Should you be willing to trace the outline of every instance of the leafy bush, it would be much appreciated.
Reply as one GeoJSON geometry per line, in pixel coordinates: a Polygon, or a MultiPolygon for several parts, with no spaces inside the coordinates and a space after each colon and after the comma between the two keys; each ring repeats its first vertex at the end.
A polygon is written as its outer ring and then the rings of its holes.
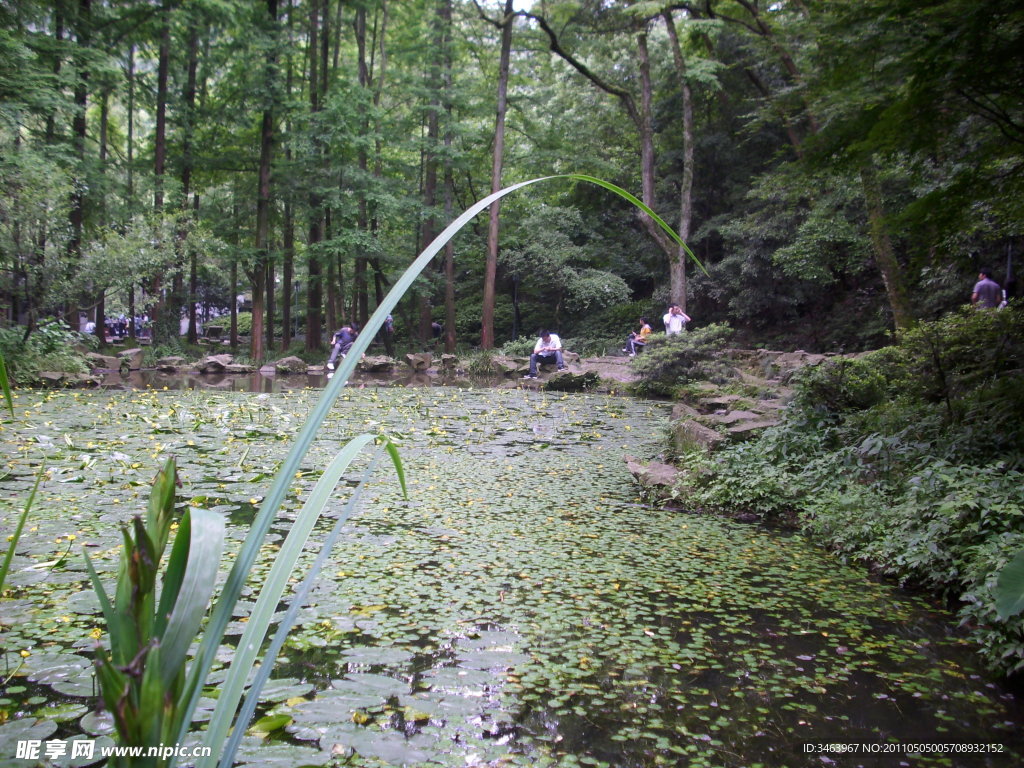
{"type": "Polygon", "coordinates": [[[96,347],[95,337],[70,330],[60,322],[51,318],[44,320],[25,340],[23,328],[0,329],[0,351],[7,363],[8,373],[12,382],[23,385],[35,383],[41,371],[60,371],[70,373],[87,373],[89,369],[85,357],[85,352],[96,347]]]}
{"type": "Polygon", "coordinates": [[[857,359],[831,361],[804,372],[796,379],[797,394],[783,424],[765,431],[756,441],[729,447],[710,458],[696,454],[686,457],[688,484],[675,491],[686,503],[712,509],[753,512],[766,517],[789,517],[845,557],[867,563],[906,584],[925,587],[958,604],[962,622],[969,627],[987,663],[1006,673],[1024,669],[1024,615],[998,616],[994,590],[999,571],[1024,544],[1024,440],[1020,431],[1024,410],[1024,389],[1021,385],[1022,327],[1019,309],[996,312],[962,312],[904,333],[898,345],[857,359]]]}
{"type": "Polygon", "coordinates": [[[250,335],[252,328],[252,312],[239,312],[237,315],[237,331],[239,335],[250,335]]]}
{"type": "Polygon", "coordinates": [[[731,366],[718,358],[733,332],[727,324],[712,324],[698,330],[672,335],[655,335],[650,337],[643,353],[634,358],[633,368],[642,379],[632,386],[638,394],[671,396],[679,386],[697,380],[726,381],[731,375],[731,366]]]}

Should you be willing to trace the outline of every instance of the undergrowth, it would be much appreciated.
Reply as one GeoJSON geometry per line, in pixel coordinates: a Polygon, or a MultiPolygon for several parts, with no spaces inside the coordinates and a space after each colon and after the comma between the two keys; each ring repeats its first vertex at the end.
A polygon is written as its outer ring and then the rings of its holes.
{"type": "Polygon", "coordinates": [[[954,606],[991,667],[1007,674],[1024,670],[1024,616],[998,617],[993,592],[999,570],[1024,546],[1024,312],[1017,308],[994,312],[964,311],[903,333],[896,345],[856,359],[838,358],[802,372],[796,380],[796,396],[783,423],[750,442],[732,446],[711,456],[692,454],[682,460],[688,470],[686,484],[675,489],[676,496],[690,505],[719,511],[755,513],[765,518],[791,518],[845,558],[865,563],[906,585],[927,588],[954,606]]]}

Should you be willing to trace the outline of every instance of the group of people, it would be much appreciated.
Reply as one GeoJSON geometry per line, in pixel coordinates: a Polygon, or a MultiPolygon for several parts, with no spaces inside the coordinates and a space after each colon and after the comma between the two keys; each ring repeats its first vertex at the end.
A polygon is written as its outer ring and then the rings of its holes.
{"type": "MultiPolygon", "coordinates": [[[[646,346],[649,336],[654,332],[646,317],[641,317],[639,330],[631,332],[627,338],[625,346],[621,351],[633,357],[646,346]]],[[[678,304],[672,304],[662,318],[666,336],[682,333],[691,319],[678,304]]]]}
{"type": "MultiPolygon", "coordinates": [[[[137,315],[133,318],[129,318],[122,314],[117,317],[105,317],[104,322],[104,330],[107,338],[111,340],[125,339],[129,334],[129,330],[134,330],[133,336],[140,339],[148,334],[150,326],[148,314],[137,315]]],[[[96,323],[90,320],[81,328],[85,333],[92,334],[96,333],[96,323]]]]}

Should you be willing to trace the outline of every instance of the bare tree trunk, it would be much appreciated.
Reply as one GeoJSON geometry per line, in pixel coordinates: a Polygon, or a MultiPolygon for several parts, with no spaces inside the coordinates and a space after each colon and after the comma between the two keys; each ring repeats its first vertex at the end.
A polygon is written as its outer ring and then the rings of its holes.
{"type": "MultiPolygon", "coordinates": [[[[451,151],[453,142],[452,129],[452,59],[451,46],[452,4],[451,0],[440,0],[438,12],[441,29],[440,39],[442,52],[443,72],[442,76],[444,108],[446,119],[446,125],[444,137],[444,202],[445,222],[451,222],[453,215],[453,178],[451,158],[451,151]]],[[[456,350],[454,246],[450,239],[445,247],[444,265],[445,283],[445,304],[444,345],[446,354],[454,354],[456,350]]]]}
{"type": "MultiPolygon", "coordinates": [[[[273,288],[267,284],[268,263],[270,259],[269,248],[269,227],[271,196],[271,174],[274,136],[273,83],[276,67],[275,57],[271,55],[267,64],[265,85],[267,92],[261,123],[261,147],[258,174],[258,192],[256,214],[255,246],[257,258],[251,274],[253,302],[252,313],[252,326],[250,338],[250,355],[253,361],[261,362],[266,354],[264,315],[266,310],[265,297],[267,291],[273,288]]],[[[276,34],[278,0],[267,0],[266,9],[271,34],[276,34]]]]}
{"type": "MultiPolygon", "coordinates": [[[[318,248],[323,239],[323,199],[317,187],[320,179],[313,179],[309,197],[310,218],[307,241],[309,247],[306,328],[305,349],[310,352],[322,350],[322,290],[321,265],[318,248]]],[[[309,86],[310,112],[314,119],[321,108],[320,93],[318,44],[321,7],[321,0],[310,0],[309,48],[309,86]]],[[[314,138],[314,156],[319,159],[323,153],[322,142],[314,138]]]]}
{"type": "MultiPolygon", "coordinates": [[[[492,164],[491,189],[492,194],[500,190],[503,164],[505,124],[507,108],[507,92],[510,63],[511,40],[514,17],[513,0],[506,0],[503,19],[500,24],[501,41],[493,155],[492,164]]],[[[491,204],[489,222],[482,305],[482,324],[481,345],[482,349],[493,349],[495,345],[494,324],[497,266],[499,243],[500,201],[491,204]]]]}
{"type": "MultiPolygon", "coordinates": [[[[81,260],[87,188],[85,168],[86,153],[88,90],[89,72],[85,53],[91,42],[91,0],[79,0],[75,26],[78,53],[75,64],[76,77],[74,92],[75,110],[72,119],[72,130],[79,177],[73,187],[69,214],[70,234],[67,246],[69,276],[73,281],[81,260]]],[[[77,300],[71,300],[67,312],[71,330],[79,331],[79,309],[77,300]]]]}
{"type": "Polygon", "coordinates": [[[902,270],[898,263],[892,245],[884,210],[884,205],[881,187],[875,169],[869,160],[861,166],[860,173],[870,226],[871,237],[876,263],[883,279],[897,330],[907,329],[915,323],[902,270]]]}
{"type": "MultiPolygon", "coordinates": [[[[687,69],[671,10],[665,9],[663,13],[673,53],[674,61],[681,88],[682,104],[683,165],[680,186],[680,200],[677,233],[684,242],[688,242],[692,224],[692,191],[694,175],[694,132],[692,94],[687,78],[687,69]]],[[[671,299],[686,312],[687,284],[686,263],[688,257],[684,249],[675,245],[675,257],[670,259],[670,275],[671,299]]]]}

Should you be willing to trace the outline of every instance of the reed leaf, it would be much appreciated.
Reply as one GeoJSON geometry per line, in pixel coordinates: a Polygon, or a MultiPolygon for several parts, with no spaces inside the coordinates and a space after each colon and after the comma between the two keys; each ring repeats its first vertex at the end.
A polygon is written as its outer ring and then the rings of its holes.
{"type": "Polygon", "coordinates": [[[9,412],[12,417],[14,416],[13,399],[9,378],[4,357],[0,354],[0,390],[2,390],[6,405],[9,412]]]}
{"type": "MultiPolygon", "coordinates": [[[[230,768],[233,764],[235,755],[259,701],[259,694],[269,678],[275,663],[301,608],[305,603],[326,561],[351,513],[361,500],[367,481],[379,462],[382,451],[378,451],[373,461],[365,471],[358,485],[326,538],[316,559],[296,591],[283,618],[279,624],[235,721],[235,726],[223,750],[218,764],[219,768],[230,768]]],[[[399,475],[404,492],[404,474],[401,468],[401,462],[393,443],[387,441],[384,447],[391,456],[399,475]]],[[[196,768],[204,768],[208,765],[212,765],[215,758],[200,758],[196,768]]],[[[212,756],[219,752],[213,751],[212,756]]]]}
{"type": "MultiPolygon", "coordinates": [[[[553,179],[567,179],[594,183],[621,196],[647,213],[696,261],[692,253],[673,230],[651,210],[634,196],[617,186],[581,173],[537,178],[514,184],[490,195],[475,203],[447,226],[421,253],[405,271],[374,311],[307,418],[269,488],[232,567],[205,629],[196,657],[189,672],[183,696],[182,719],[175,741],[184,742],[190,724],[189,719],[197,704],[201,691],[237,602],[268,531],[315,436],[370,343],[417,277],[452,238],[478,214],[503,197],[533,184],[553,179]]],[[[169,764],[173,766],[176,761],[172,755],[169,764]]]]}
{"type": "Polygon", "coordinates": [[[19,518],[0,569],[0,592],[2,592],[19,540],[42,479],[45,473],[45,468],[40,468],[31,491],[29,497],[19,518]]]}
{"type": "Polygon", "coordinates": [[[209,746],[212,755],[220,755],[223,743],[236,712],[244,687],[282,596],[311,531],[319,519],[341,477],[361,450],[376,438],[365,433],[352,439],[337,455],[321,476],[294,521],[284,543],[276,555],[273,564],[246,624],[232,660],[229,672],[219,693],[217,704],[204,737],[204,745],[209,746]]]}

